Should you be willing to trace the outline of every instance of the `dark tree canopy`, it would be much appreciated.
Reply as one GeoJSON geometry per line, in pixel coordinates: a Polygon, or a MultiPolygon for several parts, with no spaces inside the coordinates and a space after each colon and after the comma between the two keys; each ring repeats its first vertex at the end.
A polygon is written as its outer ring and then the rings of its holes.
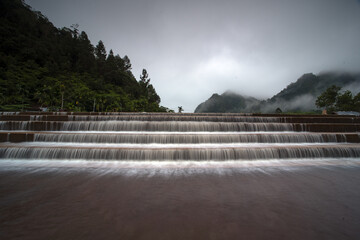
{"type": "Polygon", "coordinates": [[[316,102],[316,106],[320,108],[324,108],[330,113],[336,111],[359,111],[360,113],[360,93],[358,93],[354,98],[353,96],[351,92],[352,91],[347,90],[342,93],[340,92],[341,88],[337,86],[333,85],[327,89],[317,98],[316,102]]]}
{"type": "Polygon", "coordinates": [[[150,82],[150,78],[149,77],[146,69],[143,69],[142,71],[142,75],[140,75],[140,82],[139,80],[140,86],[142,86],[143,88],[147,88],[150,82]]]}
{"type": "Polygon", "coordinates": [[[98,61],[105,62],[107,54],[106,51],[105,47],[102,41],[100,40],[96,46],[95,49],[95,54],[98,61]]]}
{"type": "Polygon", "coordinates": [[[324,108],[327,110],[331,112],[335,110],[335,106],[339,92],[341,89],[342,88],[334,85],[333,85],[326,89],[317,99],[315,105],[320,108],[324,108]]]}
{"type": "Polygon", "coordinates": [[[351,91],[348,90],[343,93],[344,94],[339,94],[337,97],[335,105],[335,108],[339,110],[346,111],[353,111],[355,110],[354,105],[354,100],[351,91]]]}
{"type": "Polygon", "coordinates": [[[160,102],[160,98],[157,94],[152,84],[150,84],[150,79],[146,69],[143,69],[142,71],[142,75],[140,75],[140,79],[139,83],[142,90],[142,94],[146,97],[147,100],[150,105],[158,105],[160,102]]]}
{"type": "Polygon", "coordinates": [[[169,110],[159,105],[160,99],[152,85],[148,84],[144,89],[141,82],[138,82],[131,72],[131,63],[128,56],[121,57],[110,50],[108,54],[104,43],[100,40],[94,48],[86,33],[79,30],[79,25],[74,24],[69,28],[56,28],[43,14],[34,11],[21,0],[0,0],[0,111],[28,109],[37,109],[41,106],[56,110],[62,109],[70,111],[93,111],[95,106],[95,111],[164,111],[169,110]]]}

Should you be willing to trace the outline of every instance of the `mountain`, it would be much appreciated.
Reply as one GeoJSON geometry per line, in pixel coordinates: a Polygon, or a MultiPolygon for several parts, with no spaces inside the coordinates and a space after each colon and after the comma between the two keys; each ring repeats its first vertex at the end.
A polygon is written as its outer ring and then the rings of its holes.
{"type": "Polygon", "coordinates": [[[39,12],[34,10],[22,0],[0,0],[0,111],[17,111],[21,109],[37,109],[41,107],[46,107],[52,110],[85,111],[166,111],[165,107],[160,106],[160,100],[145,69],[139,82],[131,72],[131,62],[129,57],[125,55],[121,57],[111,50],[107,51],[104,43],[100,40],[96,46],[92,45],[85,32],[78,30],[79,26],[75,24],[70,27],[57,28],[43,15],[39,12]]]}
{"type": "Polygon", "coordinates": [[[311,111],[316,109],[315,102],[316,98],[331,85],[341,86],[345,90],[350,90],[355,93],[360,92],[360,74],[341,73],[329,72],[315,75],[311,73],[302,75],[296,82],[290,84],[276,95],[269,99],[261,101],[251,97],[245,97],[238,94],[226,92],[221,95],[215,94],[196,108],[195,112],[258,112],[269,113],[274,112],[278,107],[283,111],[289,112],[304,111],[311,111]]]}
{"type": "Polygon", "coordinates": [[[204,112],[202,113],[211,112],[217,112],[215,113],[224,112],[238,112],[251,111],[254,107],[259,105],[260,101],[254,98],[242,96],[229,91],[222,94],[223,95],[213,94],[206,102],[199,104],[195,111],[196,112],[204,112]]]}

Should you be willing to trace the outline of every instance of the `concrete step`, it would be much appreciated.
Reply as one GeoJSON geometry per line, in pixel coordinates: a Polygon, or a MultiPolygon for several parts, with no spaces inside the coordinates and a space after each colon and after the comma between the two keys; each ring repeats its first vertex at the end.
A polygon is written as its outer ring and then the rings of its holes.
{"type": "Polygon", "coordinates": [[[95,133],[83,132],[42,132],[14,132],[8,131],[6,132],[0,132],[0,142],[26,142],[39,141],[62,142],[70,142],[115,143],[172,143],[225,143],[248,142],[274,142],[278,143],[291,142],[348,142],[356,143],[360,142],[360,136],[356,133],[309,133],[311,132],[301,133],[297,132],[291,133],[284,132],[268,133],[258,133],[254,132],[250,133],[231,133],[221,132],[208,134],[204,133],[172,133],[158,133],[154,132],[150,133],[124,132],[99,132],[95,133]]]}
{"type": "Polygon", "coordinates": [[[194,121],[217,122],[257,122],[300,123],[360,123],[360,117],[338,117],[300,116],[266,116],[266,115],[257,117],[253,116],[246,116],[232,115],[228,116],[194,115],[173,115],[155,114],[151,115],[133,114],[123,114],[121,115],[0,115],[0,121],[194,121]]]}
{"type": "Polygon", "coordinates": [[[216,161],[235,160],[282,159],[319,158],[349,158],[360,157],[360,144],[337,144],[315,145],[291,145],[275,146],[258,144],[254,146],[214,148],[199,148],[175,147],[167,148],[163,147],[155,148],[145,148],[142,146],[134,147],[94,147],[93,145],[85,146],[76,145],[72,146],[66,146],[56,145],[52,146],[30,145],[0,144],[0,158],[15,159],[73,159],[96,160],[146,160],[150,161],[173,160],[186,160],[203,161],[212,160],[216,161]]]}

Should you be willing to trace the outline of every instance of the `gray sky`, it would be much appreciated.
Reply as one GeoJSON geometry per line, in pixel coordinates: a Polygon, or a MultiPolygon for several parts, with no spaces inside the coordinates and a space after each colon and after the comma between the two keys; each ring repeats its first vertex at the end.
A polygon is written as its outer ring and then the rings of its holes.
{"type": "Polygon", "coordinates": [[[297,80],[303,73],[333,70],[360,72],[360,0],[203,0],[72,0],[25,0],[28,4],[45,15],[58,27],[69,27],[75,23],[79,24],[79,30],[86,32],[94,45],[101,39],[108,50],[113,49],[114,53],[121,56],[128,55],[132,63],[134,76],[139,80],[142,68],[147,69],[153,85],[160,96],[162,105],[177,110],[177,106],[183,106],[186,112],[193,112],[196,106],[207,99],[214,93],[222,93],[227,90],[259,98],[268,98],[285,88],[288,84],[297,80]]]}

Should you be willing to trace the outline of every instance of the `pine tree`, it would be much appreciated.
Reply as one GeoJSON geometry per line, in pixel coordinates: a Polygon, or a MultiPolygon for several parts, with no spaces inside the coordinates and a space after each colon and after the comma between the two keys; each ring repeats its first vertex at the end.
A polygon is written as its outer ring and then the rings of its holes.
{"type": "Polygon", "coordinates": [[[102,75],[106,72],[105,71],[106,57],[107,55],[105,47],[102,41],[100,40],[96,46],[95,49],[95,53],[97,65],[98,72],[101,76],[102,75]]]}

